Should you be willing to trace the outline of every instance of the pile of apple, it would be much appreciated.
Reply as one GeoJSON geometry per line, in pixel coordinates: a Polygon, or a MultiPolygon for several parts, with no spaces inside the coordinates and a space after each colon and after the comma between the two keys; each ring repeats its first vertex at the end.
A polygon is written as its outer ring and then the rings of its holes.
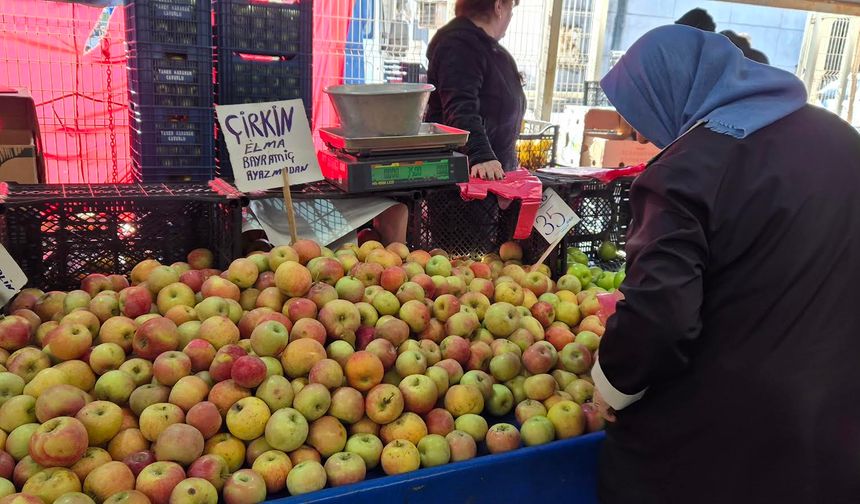
{"type": "Polygon", "coordinates": [[[514,241],[480,261],[449,259],[443,251],[410,251],[402,243],[384,247],[373,241],[332,251],[304,239],[294,244],[237,259],[223,272],[213,269],[213,254],[200,248],[188,254],[187,262],[163,265],[151,259],[137,264],[128,276],[91,274],[82,280],[81,289],[70,292],[24,290],[13,300],[0,324],[0,475],[0,504],[217,504],[253,504],[284,491],[297,495],[360,481],[378,466],[388,475],[470,459],[483,450],[498,453],[575,436],[603,428],[591,399],[593,387],[588,375],[603,329],[598,293],[605,290],[590,284],[591,271],[581,267],[553,282],[546,267],[521,267],[522,249],[514,241]]]}

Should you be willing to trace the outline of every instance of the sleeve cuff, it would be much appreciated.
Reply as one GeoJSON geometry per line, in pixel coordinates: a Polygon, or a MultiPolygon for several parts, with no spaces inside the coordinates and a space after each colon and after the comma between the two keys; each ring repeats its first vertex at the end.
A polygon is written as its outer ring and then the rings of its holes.
{"type": "Polygon", "coordinates": [[[618,390],[609,382],[600,365],[599,358],[595,362],[591,372],[591,376],[595,386],[599,391],[604,399],[611,407],[617,411],[623,410],[626,407],[642,398],[647,389],[641,391],[632,395],[626,394],[618,390]]]}

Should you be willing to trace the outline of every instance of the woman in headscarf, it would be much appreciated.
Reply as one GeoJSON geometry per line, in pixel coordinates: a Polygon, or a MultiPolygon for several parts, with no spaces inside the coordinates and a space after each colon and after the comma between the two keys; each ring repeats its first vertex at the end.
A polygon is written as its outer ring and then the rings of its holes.
{"type": "Polygon", "coordinates": [[[627,244],[628,272],[621,289],[625,296],[608,322],[592,375],[596,388],[595,401],[611,423],[601,459],[600,496],[603,503],[669,504],[750,503],[857,503],[860,499],[860,314],[857,289],[860,278],[860,138],[849,125],[827,111],[807,105],[804,85],[792,74],[748,60],[726,37],[682,26],[664,26],[639,39],[601,82],[608,99],[634,128],[664,151],[631,186],[633,218],[627,244]]]}

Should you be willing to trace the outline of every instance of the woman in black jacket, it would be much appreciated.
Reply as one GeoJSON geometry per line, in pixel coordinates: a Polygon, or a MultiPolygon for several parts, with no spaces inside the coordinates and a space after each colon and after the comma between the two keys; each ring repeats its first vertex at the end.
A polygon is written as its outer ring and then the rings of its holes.
{"type": "Polygon", "coordinates": [[[470,137],[464,153],[469,156],[472,176],[490,179],[502,179],[506,171],[515,170],[518,165],[516,142],[522,124],[526,103],[521,77],[514,59],[498,42],[506,34],[517,0],[456,0],[456,18],[438,31],[428,47],[428,82],[437,87],[430,97],[426,117],[426,121],[444,124],[469,131],[470,137]]]}

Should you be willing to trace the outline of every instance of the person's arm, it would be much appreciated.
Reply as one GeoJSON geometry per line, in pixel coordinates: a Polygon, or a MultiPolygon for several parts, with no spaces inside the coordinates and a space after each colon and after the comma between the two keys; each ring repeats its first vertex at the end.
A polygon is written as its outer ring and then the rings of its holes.
{"type": "Polygon", "coordinates": [[[684,345],[698,338],[701,328],[700,312],[703,295],[703,277],[709,252],[704,225],[708,212],[705,196],[697,191],[704,177],[692,170],[656,164],[644,172],[633,186],[630,200],[633,214],[633,229],[627,243],[628,259],[627,273],[622,289],[625,299],[618,302],[616,314],[609,318],[591,376],[600,395],[614,410],[621,410],[641,398],[649,386],[672,377],[685,369],[688,359],[684,345]]]}
{"type": "Polygon", "coordinates": [[[487,63],[479,51],[457,38],[441,43],[435,52],[433,64],[437,69],[437,90],[442,106],[444,123],[451,126],[471,132],[465,151],[471,166],[497,160],[487,135],[480,109],[479,93],[482,86],[487,63]]]}

